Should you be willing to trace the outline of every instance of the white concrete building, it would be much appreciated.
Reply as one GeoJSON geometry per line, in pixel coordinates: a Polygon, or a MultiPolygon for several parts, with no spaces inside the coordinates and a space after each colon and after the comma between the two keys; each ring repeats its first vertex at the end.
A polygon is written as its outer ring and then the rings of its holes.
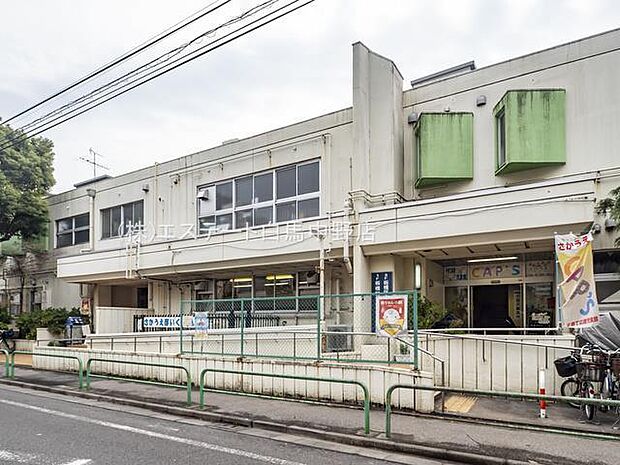
{"type": "MultiPolygon", "coordinates": [[[[446,307],[464,326],[505,326],[508,321],[519,327],[556,327],[559,315],[556,309],[553,234],[582,231],[595,222],[595,258],[599,298],[604,309],[620,308],[620,252],[612,247],[618,229],[595,213],[595,203],[620,183],[620,92],[620,30],[616,30],[479,69],[462,68],[415,81],[403,92],[403,78],[395,64],[358,43],[353,45],[353,106],[291,125],[112,178],[96,179],[49,199],[51,223],[50,258],[33,285],[42,292],[44,305],[73,307],[90,298],[97,332],[132,331],[133,314],[178,314],[181,300],[361,293],[382,290],[409,290],[418,286],[428,298],[446,307]],[[144,225],[144,233],[136,234],[136,223],[144,225]]],[[[325,309],[327,316],[362,331],[370,330],[371,307],[354,305],[352,309],[325,309]]],[[[289,325],[313,320],[316,308],[293,301],[267,309],[289,325]]]]}

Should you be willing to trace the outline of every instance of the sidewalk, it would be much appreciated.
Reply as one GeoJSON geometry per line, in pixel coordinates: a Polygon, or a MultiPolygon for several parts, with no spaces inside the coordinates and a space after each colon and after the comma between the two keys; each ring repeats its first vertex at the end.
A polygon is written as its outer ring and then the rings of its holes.
{"type": "MultiPolygon", "coordinates": [[[[450,419],[395,413],[392,420],[393,440],[398,443],[418,445],[543,464],[602,464],[617,465],[620,457],[620,434],[617,442],[613,440],[582,438],[573,435],[516,429],[494,425],[489,422],[466,422],[450,419]]],[[[222,416],[259,420],[296,427],[363,437],[363,412],[359,408],[304,403],[227,394],[207,392],[205,411],[222,416]]],[[[538,404],[530,402],[478,399],[466,415],[524,422],[546,426],[560,426],[608,434],[619,433],[610,428],[616,415],[598,414],[605,422],[599,425],[585,425],[578,422],[579,410],[568,407],[550,406],[548,419],[537,419],[538,404]]],[[[185,408],[185,390],[128,382],[93,378],[90,393],[122,399],[131,399],[161,405],[185,408]]],[[[17,367],[15,380],[63,390],[67,393],[78,391],[76,375],[41,371],[17,367]]],[[[384,439],[384,411],[374,408],[371,414],[371,438],[384,439]]],[[[194,403],[198,403],[198,393],[194,391],[194,403]]],[[[193,405],[191,411],[200,411],[199,406],[193,405]]]]}

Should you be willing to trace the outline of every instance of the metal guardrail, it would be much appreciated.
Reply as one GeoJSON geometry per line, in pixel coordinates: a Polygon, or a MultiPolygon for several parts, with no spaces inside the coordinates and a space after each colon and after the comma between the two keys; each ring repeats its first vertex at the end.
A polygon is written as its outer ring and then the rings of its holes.
{"type": "MultiPolygon", "coordinates": [[[[391,416],[392,412],[391,403],[393,392],[398,389],[409,389],[415,391],[426,391],[446,393],[468,394],[477,396],[498,397],[539,401],[550,401],[568,403],[577,403],[598,406],[604,406],[620,408],[620,400],[588,399],[589,398],[534,394],[529,394],[517,392],[505,391],[492,391],[473,389],[452,388],[440,386],[429,386],[400,384],[396,384],[389,387],[386,392],[385,399],[385,434],[387,438],[391,438],[391,416]]],[[[588,433],[583,433],[584,436],[588,436],[588,433]]]]}
{"type": "Polygon", "coordinates": [[[93,362],[100,362],[131,365],[178,369],[184,371],[186,375],[187,404],[192,406],[192,380],[189,370],[183,366],[179,365],[170,365],[155,363],[141,362],[118,360],[114,360],[99,358],[90,358],[86,364],[86,389],[90,389],[90,378],[94,377],[110,379],[116,379],[126,381],[130,380],[137,383],[145,384],[149,384],[170,387],[179,387],[175,384],[145,380],[140,380],[131,378],[115,376],[97,375],[93,375],[91,372],[91,367],[93,362]]]}
{"type": "Polygon", "coordinates": [[[11,356],[10,368],[9,378],[15,378],[15,355],[27,355],[44,357],[65,359],[76,360],[78,364],[78,370],[79,390],[83,389],[83,363],[80,357],[70,355],[38,353],[29,351],[12,351],[11,356]]]}
{"type": "Polygon", "coordinates": [[[4,353],[5,359],[5,377],[10,377],[11,371],[10,366],[10,355],[7,349],[0,349],[0,352],[4,353]]]}
{"type": "Polygon", "coordinates": [[[205,376],[208,372],[252,376],[260,376],[274,378],[310,381],[336,383],[355,385],[362,387],[364,395],[364,428],[365,434],[370,434],[370,397],[368,388],[361,382],[353,380],[346,380],[331,378],[305,376],[258,372],[250,372],[244,371],[209,368],[205,368],[200,372],[199,381],[199,385],[200,399],[199,404],[201,408],[204,408],[205,376]]]}

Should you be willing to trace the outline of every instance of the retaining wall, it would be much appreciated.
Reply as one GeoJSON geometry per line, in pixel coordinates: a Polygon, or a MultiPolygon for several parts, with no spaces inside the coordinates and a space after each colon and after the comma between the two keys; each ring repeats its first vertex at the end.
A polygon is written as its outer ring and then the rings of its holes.
{"type": "MultiPolygon", "coordinates": [[[[179,356],[171,354],[139,353],[78,348],[39,347],[35,352],[75,355],[81,358],[85,368],[88,358],[102,358],[118,361],[133,361],[184,366],[189,370],[196,387],[200,373],[205,367],[244,371],[356,380],[365,384],[369,390],[372,404],[384,405],[385,392],[389,386],[398,383],[432,385],[432,373],[413,371],[407,368],[385,367],[357,364],[343,364],[327,362],[310,363],[276,360],[238,359],[222,357],[209,357],[190,355],[179,356]]],[[[288,380],[249,375],[239,375],[215,373],[207,373],[205,385],[209,388],[240,391],[242,386],[245,392],[279,396],[296,397],[342,403],[360,403],[364,400],[362,390],[359,386],[312,381],[288,380]]],[[[92,373],[149,379],[178,384],[185,383],[185,375],[182,370],[101,362],[92,362],[92,373]]],[[[434,405],[434,396],[429,392],[416,392],[398,389],[392,400],[393,407],[414,409],[421,412],[432,412],[434,405]]],[[[60,371],[77,371],[77,362],[70,360],[34,356],[33,368],[60,371]]]]}

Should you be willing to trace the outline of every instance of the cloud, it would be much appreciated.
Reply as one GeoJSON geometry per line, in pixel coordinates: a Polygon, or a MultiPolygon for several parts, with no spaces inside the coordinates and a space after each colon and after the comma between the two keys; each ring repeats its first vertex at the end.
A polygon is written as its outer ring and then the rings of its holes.
{"type": "MultiPolygon", "coordinates": [[[[620,21],[620,11],[613,0],[576,1],[442,0],[425,1],[318,0],[307,7],[86,114],[46,133],[56,143],[56,193],[93,175],[90,166],[76,161],[91,147],[106,157],[101,161],[110,166],[114,175],[213,146],[233,137],[244,137],[351,105],[351,43],[360,40],[374,50],[393,59],[407,80],[473,59],[482,66],[614,28],[620,21]]],[[[205,5],[204,1],[166,2],[112,0],[98,3],[75,0],[34,0],[7,4],[3,9],[3,26],[0,30],[0,116],[5,118],[70,83],[205,5]]],[[[166,49],[225,17],[222,12],[166,44],[166,49]]],[[[231,3],[239,10],[255,0],[236,0],[231,3]]]]}

